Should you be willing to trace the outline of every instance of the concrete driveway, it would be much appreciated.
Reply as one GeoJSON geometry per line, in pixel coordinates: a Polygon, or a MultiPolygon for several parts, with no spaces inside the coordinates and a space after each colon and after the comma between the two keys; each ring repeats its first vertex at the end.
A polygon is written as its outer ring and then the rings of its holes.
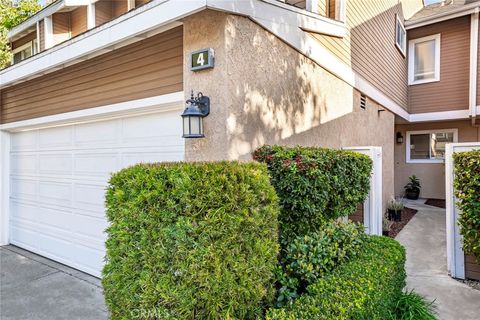
{"type": "Polygon", "coordinates": [[[43,320],[70,319],[68,320],[80,319],[97,320],[108,319],[108,315],[104,301],[100,280],[96,278],[13,246],[2,246],[0,250],[0,320],[24,320],[28,319],[43,320]]]}
{"type": "Polygon", "coordinates": [[[416,214],[398,235],[396,239],[406,247],[407,253],[406,269],[407,273],[407,288],[425,296],[430,300],[434,300],[437,308],[439,319],[444,320],[480,320],[480,292],[450,277],[447,271],[446,240],[446,222],[445,209],[425,205],[423,201],[409,201],[405,206],[419,210],[416,214]]]}

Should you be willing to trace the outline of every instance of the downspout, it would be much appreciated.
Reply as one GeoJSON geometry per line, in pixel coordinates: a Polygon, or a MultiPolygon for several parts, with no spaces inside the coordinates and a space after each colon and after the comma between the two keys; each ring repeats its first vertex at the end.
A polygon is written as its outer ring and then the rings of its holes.
{"type": "Polygon", "coordinates": [[[479,9],[477,6],[474,11],[471,15],[470,43],[470,66],[469,89],[469,115],[472,119],[472,125],[475,124],[477,100],[477,77],[478,69],[477,71],[478,61],[478,45],[479,23],[479,9]]]}
{"type": "Polygon", "coordinates": [[[470,82],[470,102],[469,100],[471,123],[472,127],[477,128],[477,141],[480,141],[480,124],[477,112],[477,103],[476,99],[477,91],[477,78],[478,74],[477,70],[478,58],[478,44],[479,22],[479,8],[477,7],[474,12],[471,16],[471,55],[470,82]]]}

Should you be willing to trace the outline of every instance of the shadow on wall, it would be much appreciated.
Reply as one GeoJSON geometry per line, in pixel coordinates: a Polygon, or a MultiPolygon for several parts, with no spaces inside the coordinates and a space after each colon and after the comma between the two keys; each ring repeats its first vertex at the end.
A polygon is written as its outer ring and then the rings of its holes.
{"type": "Polygon", "coordinates": [[[228,159],[249,159],[252,151],[265,144],[304,145],[332,147],[378,145],[393,154],[393,115],[388,112],[378,112],[384,109],[374,102],[368,101],[366,110],[360,108],[360,93],[316,64],[249,20],[238,16],[229,16],[226,23],[227,73],[227,86],[230,96],[226,118],[228,159]],[[246,64],[236,63],[249,56],[254,56],[255,60],[246,64]]]}
{"type": "MultiPolygon", "coordinates": [[[[353,108],[353,90],[281,41],[250,21],[241,17],[229,16],[226,29],[228,54],[228,86],[231,96],[227,117],[228,159],[249,158],[252,151],[261,145],[279,143],[288,144],[289,139],[352,112],[353,108]],[[256,59],[246,66],[235,62],[253,55],[256,59]]],[[[318,145],[319,137],[310,137],[310,139],[300,139],[295,143],[305,145],[318,145]]]]}

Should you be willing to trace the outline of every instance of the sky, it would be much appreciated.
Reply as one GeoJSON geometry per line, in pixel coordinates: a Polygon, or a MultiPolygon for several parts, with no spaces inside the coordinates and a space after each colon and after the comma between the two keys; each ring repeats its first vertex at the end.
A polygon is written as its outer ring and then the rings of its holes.
{"type": "Polygon", "coordinates": [[[424,0],[425,4],[425,5],[429,5],[429,4],[441,2],[443,0],[424,0]]]}

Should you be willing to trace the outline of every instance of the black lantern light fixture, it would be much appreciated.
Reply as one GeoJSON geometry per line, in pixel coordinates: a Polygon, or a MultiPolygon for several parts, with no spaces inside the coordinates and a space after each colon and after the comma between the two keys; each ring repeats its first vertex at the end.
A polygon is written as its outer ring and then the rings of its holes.
{"type": "Polygon", "coordinates": [[[190,99],[186,101],[187,105],[182,115],[183,121],[183,138],[200,138],[204,137],[203,118],[209,115],[210,109],[210,101],[209,97],[205,96],[200,92],[195,97],[192,90],[190,99]]]}
{"type": "Polygon", "coordinates": [[[403,142],[403,136],[401,132],[397,132],[396,135],[396,140],[397,144],[402,144],[403,142]]]}

